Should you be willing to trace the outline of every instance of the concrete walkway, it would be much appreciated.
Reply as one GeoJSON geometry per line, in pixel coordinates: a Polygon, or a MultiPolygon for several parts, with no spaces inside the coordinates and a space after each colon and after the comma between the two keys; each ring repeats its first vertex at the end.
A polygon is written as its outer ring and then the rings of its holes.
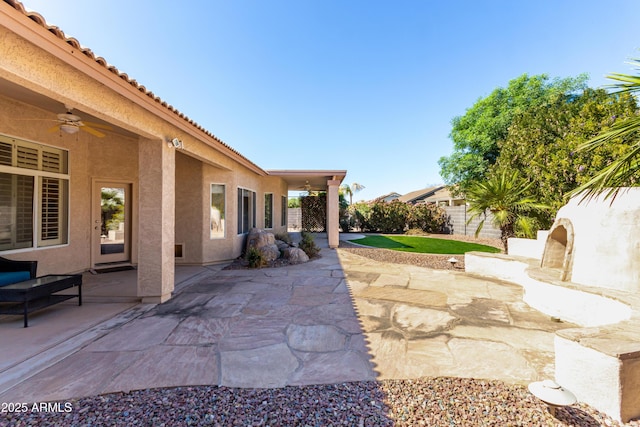
{"type": "MultiPolygon", "coordinates": [[[[322,258],[302,265],[273,269],[245,270],[223,270],[219,267],[193,269],[166,304],[118,306],[115,315],[105,320],[96,310],[96,321],[64,339],[40,345],[41,351],[33,351],[39,344],[28,337],[62,333],[60,324],[54,332],[48,323],[34,321],[30,328],[17,328],[3,320],[0,325],[3,344],[0,360],[9,359],[6,345],[8,334],[32,352],[21,360],[14,357],[21,348],[12,348],[15,363],[0,365],[0,402],[31,402],[67,399],[112,392],[155,387],[191,385],[221,385],[233,387],[272,387],[392,378],[415,378],[423,376],[455,376],[498,379],[521,383],[553,377],[553,331],[566,327],[527,307],[522,301],[522,291],[516,286],[471,277],[461,272],[432,270],[403,265],[379,263],[341,250],[329,250],[319,238],[322,258]]],[[[67,317],[53,311],[45,315],[72,323],[67,317]]],[[[84,308],[68,305],[64,314],[84,308]]]]}

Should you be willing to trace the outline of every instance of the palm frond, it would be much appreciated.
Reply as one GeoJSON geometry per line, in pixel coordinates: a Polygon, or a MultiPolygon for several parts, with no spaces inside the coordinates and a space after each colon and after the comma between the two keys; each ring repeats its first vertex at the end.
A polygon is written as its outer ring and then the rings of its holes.
{"type": "Polygon", "coordinates": [[[602,133],[582,144],[578,148],[579,151],[584,150],[591,150],[596,148],[617,138],[624,138],[637,133],[640,129],[640,115],[617,123],[608,130],[602,133]]]}
{"type": "Polygon", "coordinates": [[[536,226],[536,222],[533,218],[526,216],[519,216],[516,221],[515,225],[517,230],[521,232],[525,237],[530,238],[534,238],[537,230],[536,226]]]}
{"type": "MultiPolygon", "coordinates": [[[[604,193],[606,199],[617,196],[621,187],[638,184],[640,180],[640,114],[615,124],[607,131],[600,134],[578,147],[579,151],[591,151],[616,139],[636,140],[624,155],[617,159],[597,173],[592,179],[570,192],[569,196],[582,196],[581,201],[587,200],[604,193]]],[[[633,75],[618,73],[614,73],[606,77],[619,82],[608,86],[617,90],[612,94],[640,92],[640,75],[633,75]]],[[[633,59],[630,63],[640,67],[640,59],[633,59]]]]}

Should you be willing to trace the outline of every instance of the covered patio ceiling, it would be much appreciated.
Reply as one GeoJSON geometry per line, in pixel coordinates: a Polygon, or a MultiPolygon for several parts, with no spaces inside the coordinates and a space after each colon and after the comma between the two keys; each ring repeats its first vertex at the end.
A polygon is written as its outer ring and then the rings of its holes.
{"type": "Polygon", "coordinates": [[[288,191],[326,191],[328,187],[327,182],[331,180],[338,180],[341,184],[347,174],[347,170],[267,170],[268,176],[275,176],[281,178],[288,183],[288,191]]]}
{"type": "MultiPolygon", "coordinates": [[[[71,108],[73,114],[80,116],[83,122],[91,122],[103,125],[108,126],[108,131],[114,133],[130,137],[135,137],[134,133],[117,126],[113,123],[101,119],[93,115],[82,109],[73,102],[66,104],[62,101],[58,100],[52,98],[24,87],[0,77],[0,93],[4,96],[51,113],[49,120],[53,125],[56,121],[58,114],[67,112],[67,106],[71,108]]],[[[43,118],[25,117],[18,116],[14,117],[9,117],[4,119],[28,123],[30,121],[48,121],[43,118]]]]}

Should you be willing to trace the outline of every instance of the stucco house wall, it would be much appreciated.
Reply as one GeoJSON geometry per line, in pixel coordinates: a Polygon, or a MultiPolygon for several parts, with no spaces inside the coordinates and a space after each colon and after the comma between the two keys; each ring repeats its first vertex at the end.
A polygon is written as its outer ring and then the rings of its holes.
{"type": "MultiPolygon", "coordinates": [[[[110,134],[99,140],[87,134],[81,133],[72,136],[50,131],[52,123],[51,114],[29,105],[4,97],[0,96],[0,134],[20,140],[68,150],[69,178],[69,235],[67,244],[53,247],[30,250],[9,251],[14,259],[37,259],[39,263],[38,274],[42,275],[60,272],[60,265],[64,265],[64,272],[79,272],[91,267],[91,254],[90,249],[92,214],[92,204],[93,180],[130,182],[135,190],[138,183],[138,144],[136,140],[123,136],[110,134]]],[[[135,228],[132,237],[132,243],[136,240],[135,228]]],[[[134,207],[136,203],[135,198],[131,202],[134,207]]]]}
{"type": "MultiPolygon", "coordinates": [[[[0,256],[39,261],[38,274],[81,272],[97,266],[100,256],[100,184],[116,183],[130,190],[125,200],[131,212],[126,227],[129,251],[126,261],[138,266],[138,294],[144,302],[162,302],[169,298],[173,289],[175,264],[207,264],[231,260],[243,252],[246,234],[239,232],[237,214],[239,187],[255,192],[255,225],[261,228],[265,225],[265,194],[273,194],[273,233],[287,231],[282,218],[282,197],[302,182],[312,182],[315,190],[329,189],[329,203],[338,204],[337,189],[347,171],[265,171],[126,75],[113,67],[55,27],[50,27],[40,15],[26,11],[18,1],[0,1],[0,137],[65,149],[68,155],[68,173],[60,178],[68,181],[68,230],[66,242],[47,247],[0,249],[0,256]],[[109,127],[101,138],[82,131],[72,134],[49,130],[57,123],[57,115],[69,109],[84,121],[97,121],[109,127]],[[225,185],[225,232],[223,236],[211,237],[211,184],[225,185]],[[177,148],[167,142],[177,137],[183,143],[177,148]],[[176,246],[182,247],[182,255],[175,258],[176,246]]],[[[12,176],[39,176],[39,171],[29,171],[5,162],[0,165],[0,173],[12,176]]],[[[330,238],[330,246],[337,247],[337,228],[330,238]]],[[[14,184],[3,184],[10,195],[14,184]]],[[[1,225],[10,226],[6,220],[1,225]]]]}

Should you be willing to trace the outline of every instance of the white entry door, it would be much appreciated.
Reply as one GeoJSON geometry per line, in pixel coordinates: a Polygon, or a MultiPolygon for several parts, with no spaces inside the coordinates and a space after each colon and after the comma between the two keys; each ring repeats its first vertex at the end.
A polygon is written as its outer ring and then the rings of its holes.
{"type": "Polygon", "coordinates": [[[93,222],[92,239],[93,243],[92,256],[94,265],[130,261],[131,235],[130,213],[131,209],[130,190],[132,184],[100,181],[94,184],[93,222]]]}

